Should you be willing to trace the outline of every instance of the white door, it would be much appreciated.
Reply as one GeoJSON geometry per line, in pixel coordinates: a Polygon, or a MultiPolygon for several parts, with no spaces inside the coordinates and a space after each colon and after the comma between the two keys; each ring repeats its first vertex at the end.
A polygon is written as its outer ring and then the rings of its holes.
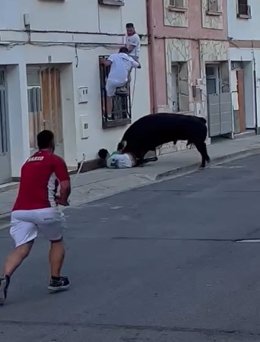
{"type": "Polygon", "coordinates": [[[10,155],[9,132],[8,120],[7,105],[7,97],[6,90],[5,75],[5,71],[0,69],[0,184],[2,184],[11,181],[11,168],[10,155]]]}

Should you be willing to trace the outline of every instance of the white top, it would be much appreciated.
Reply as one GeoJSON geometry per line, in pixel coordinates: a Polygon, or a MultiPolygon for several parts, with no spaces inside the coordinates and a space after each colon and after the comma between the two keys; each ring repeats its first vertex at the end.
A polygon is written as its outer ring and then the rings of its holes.
{"type": "Polygon", "coordinates": [[[129,155],[130,154],[125,153],[123,154],[113,154],[107,159],[106,164],[107,162],[107,167],[109,168],[116,169],[114,168],[119,169],[130,168],[134,166],[133,161],[129,155]]]}
{"type": "Polygon", "coordinates": [[[117,54],[113,54],[107,59],[112,62],[110,72],[108,76],[108,79],[113,82],[121,84],[125,84],[128,80],[129,71],[130,71],[132,67],[137,68],[140,64],[137,62],[131,57],[127,54],[123,53],[115,53],[117,54]]]}
{"type": "Polygon", "coordinates": [[[140,46],[141,44],[139,35],[136,32],[134,35],[130,36],[126,35],[125,39],[127,47],[128,46],[130,45],[135,47],[130,53],[129,51],[129,55],[136,58],[139,58],[140,54],[140,46]]]}

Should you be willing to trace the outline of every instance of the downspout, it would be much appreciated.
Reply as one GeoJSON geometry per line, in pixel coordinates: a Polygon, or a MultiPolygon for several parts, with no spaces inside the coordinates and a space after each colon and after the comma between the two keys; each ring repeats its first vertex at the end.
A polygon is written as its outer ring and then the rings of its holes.
{"type": "Polygon", "coordinates": [[[256,61],[254,52],[254,48],[253,41],[252,42],[252,46],[253,64],[253,69],[254,87],[254,91],[255,109],[255,133],[257,136],[258,132],[258,112],[257,95],[257,86],[256,69],[256,61]]]}
{"type": "Polygon", "coordinates": [[[148,48],[149,70],[150,92],[150,99],[151,97],[150,103],[152,111],[152,113],[156,113],[157,111],[157,104],[156,83],[156,77],[154,69],[155,53],[155,44],[153,18],[154,18],[153,13],[153,5],[152,0],[146,0],[147,13],[147,17],[148,39],[148,48]]]}

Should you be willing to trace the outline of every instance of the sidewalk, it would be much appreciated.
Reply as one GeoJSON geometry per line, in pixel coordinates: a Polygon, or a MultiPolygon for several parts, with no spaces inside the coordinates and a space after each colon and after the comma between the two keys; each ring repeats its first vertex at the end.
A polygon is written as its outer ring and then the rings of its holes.
{"type": "MultiPolygon", "coordinates": [[[[195,170],[200,166],[200,154],[193,148],[182,151],[170,153],[159,157],[159,161],[148,164],[143,167],[130,169],[118,170],[101,169],[72,176],[72,193],[70,201],[72,208],[76,206],[113,195],[117,193],[152,183],[163,179],[167,177],[195,170]]],[[[247,136],[231,140],[225,140],[208,146],[208,150],[212,163],[218,163],[223,161],[260,153],[260,136],[247,136]]],[[[18,184],[12,184],[9,186],[4,186],[0,187],[0,224],[9,220],[9,214],[17,192],[18,184]]]]}

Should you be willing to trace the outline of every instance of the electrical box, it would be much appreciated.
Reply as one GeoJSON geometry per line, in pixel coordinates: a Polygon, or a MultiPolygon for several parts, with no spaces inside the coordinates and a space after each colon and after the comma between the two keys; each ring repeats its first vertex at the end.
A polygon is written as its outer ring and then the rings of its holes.
{"type": "Polygon", "coordinates": [[[79,87],[78,90],[78,99],[79,103],[87,103],[88,101],[88,87],[79,87]]]}
{"type": "Polygon", "coordinates": [[[30,17],[29,13],[25,13],[23,14],[24,26],[27,30],[30,29],[30,17]]]}
{"type": "Polygon", "coordinates": [[[192,95],[194,99],[194,100],[199,101],[201,101],[201,92],[202,92],[200,88],[198,87],[200,86],[192,85],[192,95]]]}
{"type": "Polygon", "coordinates": [[[89,137],[89,129],[87,116],[81,116],[80,119],[80,127],[81,139],[88,139],[89,137]]]}
{"type": "Polygon", "coordinates": [[[201,91],[203,88],[203,79],[200,79],[200,78],[196,80],[196,84],[197,88],[199,88],[201,91]]]}

